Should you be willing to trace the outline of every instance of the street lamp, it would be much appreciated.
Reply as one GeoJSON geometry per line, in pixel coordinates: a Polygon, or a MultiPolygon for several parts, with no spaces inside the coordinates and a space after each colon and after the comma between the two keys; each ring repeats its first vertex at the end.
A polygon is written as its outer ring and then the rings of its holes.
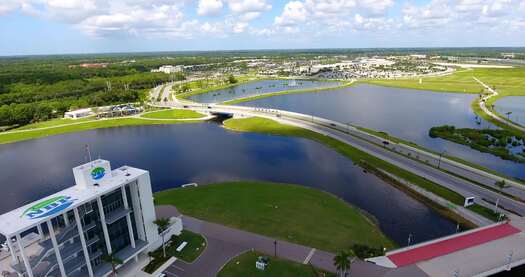
{"type": "Polygon", "coordinates": [[[442,153],[441,151],[438,162],[438,169],[440,169],[441,162],[442,158],[446,153],[445,149],[442,153]]]}

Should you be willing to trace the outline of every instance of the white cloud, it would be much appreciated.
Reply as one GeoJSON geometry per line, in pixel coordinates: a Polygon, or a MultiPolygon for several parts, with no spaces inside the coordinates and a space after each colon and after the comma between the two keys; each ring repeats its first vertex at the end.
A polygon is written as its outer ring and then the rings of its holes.
{"type": "Polygon", "coordinates": [[[12,11],[19,8],[20,6],[20,5],[19,1],[13,0],[2,0],[0,3],[0,15],[2,15],[12,11]]]}
{"type": "Polygon", "coordinates": [[[233,29],[232,29],[234,33],[241,33],[245,32],[248,26],[248,23],[244,22],[239,22],[235,24],[234,23],[233,29]]]}
{"type": "Polygon", "coordinates": [[[235,13],[239,14],[243,13],[256,12],[262,12],[269,11],[272,7],[272,5],[267,3],[266,0],[227,0],[230,10],[235,13]]]}
{"type": "Polygon", "coordinates": [[[358,1],[358,6],[362,8],[366,11],[368,12],[372,15],[382,15],[390,8],[394,5],[394,1],[392,0],[362,0],[358,1]]]}
{"type": "Polygon", "coordinates": [[[446,24],[451,21],[453,16],[451,7],[448,5],[448,1],[444,0],[432,0],[431,2],[425,5],[420,6],[412,5],[406,5],[403,9],[403,21],[408,27],[417,28],[437,27],[446,24]]]}
{"type": "Polygon", "coordinates": [[[222,12],[223,6],[223,2],[220,0],[199,0],[197,13],[201,16],[214,16],[218,15],[222,12]]]}
{"type": "Polygon", "coordinates": [[[291,1],[286,4],[284,8],[283,13],[275,18],[275,24],[281,26],[292,26],[305,21],[308,15],[308,12],[303,2],[297,1],[291,1]]]}

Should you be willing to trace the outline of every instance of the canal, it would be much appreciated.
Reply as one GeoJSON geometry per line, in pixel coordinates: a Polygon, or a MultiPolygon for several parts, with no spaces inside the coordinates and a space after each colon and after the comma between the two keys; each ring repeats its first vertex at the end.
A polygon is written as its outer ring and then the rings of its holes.
{"type": "Polygon", "coordinates": [[[113,168],[129,165],[150,170],[154,191],[177,187],[183,184],[193,182],[203,185],[210,183],[233,180],[260,180],[299,184],[320,189],[334,194],[375,217],[382,231],[401,246],[406,245],[408,236],[412,234],[413,243],[455,233],[456,223],[444,218],[429,208],[371,174],[365,172],[343,156],[319,143],[300,138],[274,136],[261,134],[232,132],[213,122],[190,124],[122,127],[96,130],[61,135],[4,145],[0,145],[0,163],[2,167],[0,178],[3,196],[0,205],[0,214],[63,189],[73,184],[72,168],[86,161],[85,145],[89,145],[93,156],[111,160],[113,168]]]}

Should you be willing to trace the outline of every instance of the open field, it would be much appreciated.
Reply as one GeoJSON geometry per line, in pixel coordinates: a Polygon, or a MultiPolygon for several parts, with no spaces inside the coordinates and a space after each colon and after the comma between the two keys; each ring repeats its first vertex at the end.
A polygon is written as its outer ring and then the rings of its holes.
{"type": "Polygon", "coordinates": [[[385,86],[399,87],[423,90],[439,91],[444,92],[467,93],[482,93],[484,88],[471,77],[476,77],[488,85],[496,88],[502,97],[507,96],[525,96],[525,67],[521,68],[512,68],[508,69],[492,68],[481,68],[470,70],[461,70],[447,76],[431,77],[421,78],[423,83],[419,83],[420,78],[383,80],[366,80],[367,83],[385,86]]]}
{"type": "Polygon", "coordinates": [[[473,74],[479,69],[475,70],[467,70],[459,71],[447,76],[429,77],[421,78],[423,83],[419,83],[420,78],[395,79],[381,80],[367,80],[363,82],[377,85],[394,87],[398,87],[422,90],[427,90],[443,92],[460,93],[479,93],[482,91],[482,87],[472,79],[473,74]]]}
{"type": "Polygon", "coordinates": [[[256,261],[259,256],[266,256],[260,253],[250,251],[236,257],[224,266],[222,270],[218,273],[218,277],[244,277],[248,276],[253,277],[261,276],[270,277],[293,277],[297,276],[308,277],[313,277],[324,276],[328,277],[335,276],[335,274],[323,272],[315,269],[308,265],[301,264],[274,257],[269,257],[269,265],[264,271],[256,269],[255,264],[256,261]]]}
{"type": "MultiPolygon", "coordinates": [[[[50,127],[42,129],[15,131],[0,133],[0,144],[10,143],[20,141],[56,135],[83,131],[95,129],[125,126],[150,125],[184,123],[189,121],[171,120],[159,120],[149,119],[131,118],[107,119],[88,121],[66,125],[59,125],[54,127],[50,127]]],[[[195,120],[190,122],[196,122],[195,120]]]]}
{"type": "Polygon", "coordinates": [[[382,234],[378,227],[360,211],[332,195],[315,189],[294,185],[259,182],[243,181],[239,182],[231,182],[188,188],[180,188],[163,191],[155,194],[156,205],[175,205],[182,214],[244,230],[296,243],[334,252],[357,243],[372,246],[384,246],[390,249],[395,245],[382,234]]]}
{"type": "Polygon", "coordinates": [[[22,127],[11,130],[11,131],[26,130],[42,128],[53,127],[63,125],[78,123],[89,121],[96,119],[92,116],[89,117],[87,117],[79,119],[69,119],[61,118],[38,122],[22,126],[22,127]]]}
{"type": "Polygon", "coordinates": [[[141,115],[141,117],[155,119],[180,119],[201,118],[205,116],[205,115],[200,113],[189,110],[177,109],[166,109],[168,110],[164,110],[158,111],[145,113],[141,115]]]}

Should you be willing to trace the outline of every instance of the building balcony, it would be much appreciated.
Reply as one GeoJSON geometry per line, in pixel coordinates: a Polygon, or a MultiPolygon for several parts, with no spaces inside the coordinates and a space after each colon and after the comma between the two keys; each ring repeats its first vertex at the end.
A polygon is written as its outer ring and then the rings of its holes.
{"type": "MultiPolygon", "coordinates": [[[[144,250],[148,246],[147,242],[140,240],[135,241],[136,248],[129,246],[121,250],[114,255],[125,263],[137,255],[144,250]]],[[[100,277],[105,276],[112,271],[112,266],[108,263],[104,263],[93,269],[95,277],[100,277]]],[[[119,267],[123,265],[119,265],[119,267]]]]}
{"type": "Polygon", "coordinates": [[[111,212],[106,214],[105,217],[106,224],[112,224],[122,218],[128,215],[131,211],[130,209],[126,209],[123,207],[121,207],[111,212]]]}

